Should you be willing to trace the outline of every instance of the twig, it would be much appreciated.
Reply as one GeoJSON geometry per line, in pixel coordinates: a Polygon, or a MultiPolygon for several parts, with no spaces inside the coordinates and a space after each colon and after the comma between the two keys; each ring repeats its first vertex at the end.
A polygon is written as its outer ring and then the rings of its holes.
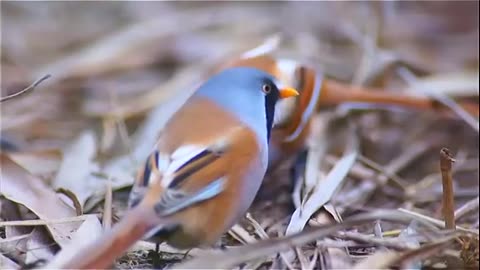
{"type": "Polygon", "coordinates": [[[422,246],[416,249],[402,253],[399,257],[395,259],[391,265],[399,265],[399,269],[411,269],[411,263],[428,257],[438,252],[442,249],[448,246],[449,244],[456,237],[453,235],[447,236],[437,241],[422,246]]]}
{"type": "Polygon", "coordinates": [[[34,220],[10,221],[6,221],[0,222],[0,227],[11,226],[36,226],[45,225],[56,224],[67,223],[84,221],[90,215],[81,215],[83,216],[78,216],[66,218],[57,219],[43,220],[40,219],[34,220]]]}
{"type": "Polygon", "coordinates": [[[358,242],[387,247],[399,250],[408,250],[416,248],[408,243],[404,242],[397,238],[384,238],[374,237],[358,233],[352,232],[338,232],[335,236],[345,240],[352,240],[358,242]]]}
{"type": "Polygon", "coordinates": [[[104,205],[103,220],[102,218],[103,228],[108,231],[111,227],[112,219],[112,185],[110,179],[108,179],[106,183],[106,189],[104,205]]]}
{"type": "Polygon", "coordinates": [[[246,216],[247,219],[251,224],[254,228],[257,235],[262,239],[268,239],[269,237],[268,235],[258,222],[252,217],[250,213],[247,213],[246,216]]]}
{"type": "Polygon", "coordinates": [[[110,90],[109,93],[110,100],[110,104],[113,110],[113,120],[115,121],[120,137],[121,141],[128,152],[128,156],[133,164],[138,164],[135,159],[133,155],[130,153],[133,153],[132,143],[129,136],[127,126],[126,128],[125,119],[122,111],[117,109],[118,107],[118,95],[116,91],[114,90],[110,90]]]}
{"type": "Polygon", "coordinates": [[[392,182],[402,189],[405,189],[407,184],[406,185],[406,181],[402,179],[394,172],[389,171],[381,165],[374,161],[362,155],[359,155],[359,161],[370,167],[375,170],[379,173],[387,177],[392,180],[392,182]]]}
{"type": "Polygon", "coordinates": [[[22,95],[26,93],[35,89],[35,87],[36,87],[45,80],[51,77],[51,76],[52,75],[49,74],[45,75],[24,89],[20,91],[10,95],[4,97],[0,97],[0,103],[14,98],[22,95]]]}
{"type": "Polygon", "coordinates": [[[229,235],[241,243],[244,244],[252,243],[257,242],[257,239],[249,234],[249,233],[244,227],[239,224],[235,224],[228,232],[229,235]]]}
{"type": "Polygon", "coordinates": [[[455,229],[455,221],[454,208],[455,210],[454,201],[454,196],[452,174],[452,165],[455,160],[452,157],[450,151],[446,148],[442,148],[440,152],[440,168],[442,176],[443,196],[443,201],[442,205],[445,222],[445,227],[448,229],[455,229]]]}
{"type": "Polygon", "coordinates": [[[457,220],[459,219],[469,212],[474,211],[472,210],[477,210],[478,213],[479,203],[479,196],[477,196],[477,197],[469,201],[459,208],[454,212],[455,220],[457,220]]]}
{"type": "MultiPolygon", "coordinates": [[[[387,182],[390,179],[389,176],[379,172],[376,176],[372,175],[372,176],[362,172],[358,169],[356,173],[362,178],[374,177],[375,183],[368,181],[362,181],[360,186],[345,195],[341,202],[337,202],[344,207],[348,207],[360,205],[366,202],[372,195],[375,190],[379,187],[383,187],[387,182]]],[[[387,172],[391,175],[393,175],[404,169],[412,162],[427,151],[432,145],[430,142],[421,142],[419,143],[411,144],[402,154],[391,161],[383,167],[383,171],[387,172]]]]}
{"type": "Polygon", "coordinates": [[[393,221],[405,223],[414,219],[427,226],[432,225],[414,216],[409,216],[394,210],[378,210],[370,213],[353,216],[348,220],[340,224],[326,225],[313,229],[308,229],[292,235],[274,239],[263,240],[258,242],[223,252],[218,255],[209,255],[196,258],[181,264],[175,266],[179,269],[200,268],[231,268],[233,266],[246,261],[252,260],[289,249],[293,246],[299,246],[316,239],[320,239],[333,234],[348,227],[355,226],[379,219],[387,221],[393,221]]]}
{"type": "Polygon", "coordinates": [[[311,261],[310,259],[310,264],[309,264],[307,269],[316,269],[315,266],[317,262],[317,260],[320,255],[320,251],[318,250],[321,250],[317,247],[315,250],[314,255],[313,254],[311,261]]]}
{"type": "Polygon", "coordinates": [[[2,244],[12,242],[18,241],[26,239],[30,237],[30,234],[22,234],[24,235],[13,236],[13,237],[2,239],[4,238],[0,238],[0,244],[2,244]]]}
{"type": "MultiPolygon", "coordinates": [[[[431,217],[412,211],[402,208],[398,208],[398,210],[411,216],[412,217],[416,217],[418,221],[419,220],[423,220],[423,221],[431,224],[436,226],[440,228],[445,228],[445,223],[440,220],[431,217]]],[[[473,234],[477,236],[479,235],[479,232],[474,230],[468,229],[457,225],[455,228],[456,228],[456,230],[464,232],[473,234]]]]}
{"type": "MultiPolygon", "coordinates": [[[[247,220],[249,221],[254,228],[256,233],[261,239],[266,240],[264,239],[269,239],[269,237],[268,235],[258,222],[252,217],[250,213],[247,213],[246,216],[247,220]]],[[[293,269],[293,267],[290,267],[291,265],[286,256],[282,253],[280,253],[280,257],[285,264],[289,269],[293,269]]]]}
{"type": "MultiPolygon", "coordinates": [[[[217,254],[223,252],[219,249],[207,248],[194,248],[189,250],[188,251],[188,255],[195,257],[205,256],[211,254],[217,254]]],[[[139,241],[128,250],[131,252],[137,251],[154,250],[156,246],[155,243],[144,241],[139,241]]],[[[159,247],[159,252],[163,253],[176,254],[180,254],[184,255],[188,250],[177,249],[166,244],[167,243],[162,243],[159,247]]]]}
{"type": "MultiPolygon", "coordinates": [[[[415,89],[424,93],[430,96],[436,100],[440,103],[449,108],[475,130],[479,132],[480,128],[479,123],[475,118],[466,111],[453,100],[444,94],[440,94],[430,90],[426,89],[420,89],[419,87],[415,87],[415,89]]],[[[398,68],[399,75],[408,83],[413,86],[417,80],[414,74],[405,67],[398,68]]]]}

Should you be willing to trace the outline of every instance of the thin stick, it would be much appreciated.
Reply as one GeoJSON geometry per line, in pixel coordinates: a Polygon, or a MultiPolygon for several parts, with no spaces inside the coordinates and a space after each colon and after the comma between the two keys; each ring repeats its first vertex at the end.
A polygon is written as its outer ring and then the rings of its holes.
{"type": "Polygon", "coordinates": [[[89,215],[81,215],[83,216],[78,216],[66,218],[59,219],[43,220],[40,219],[34,220],[10,221],[4,221],[0,222],[0,227],[11,226],[37,226],[55,224],[67,223],[84,221],[87,217],[89,215]]]}
{"type": "MultiPolygon", "coordinates": [[[[478,132],[480,129],[479,122],[463,108],[459,105],[453,100],[447,96],[427,89],[421,89],[417,87],[415,89],[424,93],[430,96],[445,106],[449,108],[469,125],[478,132]]],[[[399,75],[408,83],[412,85],[417,81],[416,76],[405,67],[401,67],[398,71],[399,75]]]]}
{"type": "Polygon", "coordinates": [[[362,155],[359,155],[359,161],[360,161],[366,165],[377,171],[378,173],[382,174],[392,180],[392,182],[396,184],[399,188],[405,189],[407,185],[405,180],[401,179],[396,173],[393,173],[384,168],[383,166],[372,160],[362,155]]]}
{"type": "Polygon", "coordinates": [[[26,93],[35,89],[35,87],[36,87],[45,80],[51,77],[51,76],[52,75],[48,74],[46,75],[45,75],[24,89],[20,91],[13,94],[9,95],[5,97],[0,97],[0,103],[14,98],[22,95],[26,93]]]}
{"type": "Polygon", "coordinates": [[[351,240],[355,241],[374,245],[383,246],[399,250],[410,250],[415,248],[415,247],[406,242],[402,241],[397,238],[384,238],[374,237],[353,232],[337,232],[336,237],[346,240],[351,240]]]}
{"type": "Polygon", "coordinates": [[[256,233],[260,238],[264,239],[268,239],[269,237],[268,235],[258,222],[252,217],[250,213],[247,213],[246,216],[247,219],[251,224],[254,228],[256,233]]]}
{"type": "Polygon", "coordinates": [[[185,263],[176,265],[176,269],[186,269],[201,268],[205,269],[210,268],[233,268],[233,266],[241,263],[247,261],[270,255],[271,254],[288,250],[293,246],[299,246],[312,241],[312,240],[324,238],[352,226],[356,226],[374,220],[381,219],[386,221],[411,222],[412,217],[425,225],[429,224],[412,216],[408,216],[395,210],[390,209],[388,210],[378,210],[370,213],[357,215],[340,224],[326,225],[313,229],[309,229],[292,235],[279,238],[264,240],[231,250],[229,250],[218,255],[208,255],[195,258],[185,263]]]}
{"type": "MultiPolygon", "coordinates": [[[[431,224],[436,226],[440,228],[446,228],[445,223],[440,220],[412,211],[402,208],[398,208],[398,210],[411,216],[417,218],[417,220],[423,220],[423,221],[431,224]]],[[[468,229],[457,225],[455,229],[462,232],[474,234],[475,236],[479,236],[479,232],[475,230],[468,229]]]]}
{"type": "Polygon", "coordinates": [[[452,165],[455,160],[452,157],[450,151],[446,148],[442,148],[440,152],[440,168],[442,176],[443,196],[443,201],[442,205],[444,218],[445,222],[445,227],[448,229],[455,229],[455,217],[454,212],[455,208],[454,203],[454,196],[452,176],[452,165]]]}
{"type": "Polygon", "coordinates": [[[108,230],[111,228],[112,220],[112,186],[111,181],[112,180],[108,179],[106,185],[106,189],[104,205],[103,219],[102,221],[104,230],[108,230]]]}
{"type": "Polygon", "coordinates": [[[115,121],[120,137],[121,141],[128,152],[128,156],[132,164],[138,164],[135,159],[135,157],[130,153],[133,153],[132,143],[131,142],[125,122],[125,120],[124,115],[122,111],[117,109],[118,107],[118,95],[116,91],[115,90],[111,90],[110,92],[109,90],[111,108],[112,106],[113,110],[113,120],[115,121]]]}
{"type": "Polygon", "coordinates": [[[459,208],[454,212],[455,218],[457,220],[464,216],[466,214],[475,210],[478,212],[479,205],[480,199],[478,195],[477,197],[469,201],[459,208]]]}

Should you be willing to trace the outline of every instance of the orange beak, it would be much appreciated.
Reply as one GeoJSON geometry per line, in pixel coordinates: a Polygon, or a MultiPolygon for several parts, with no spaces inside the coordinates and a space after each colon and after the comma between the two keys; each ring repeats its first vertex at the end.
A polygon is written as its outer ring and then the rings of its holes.
{"type": "Polygon", "coordinates": [[[282,99],[290,97],[298,96],[299,94],[297,90],[291,87],[285,87],[280,89],[279,88],[279,93],[280,93],[279,97],[282,99]]]}

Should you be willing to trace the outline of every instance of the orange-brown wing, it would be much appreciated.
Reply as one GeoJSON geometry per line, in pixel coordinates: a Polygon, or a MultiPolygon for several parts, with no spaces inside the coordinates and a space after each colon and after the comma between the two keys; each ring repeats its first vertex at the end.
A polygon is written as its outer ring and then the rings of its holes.
{"type": "Polygon", "coordinates": [[[234,155],[236,163],[239,159],[251,160],[252,155],[258,154],[258,144],[255,136],[248,128],[227,112],[208,100],[199,98],[192,98],[189,103],[176,113],[166,126],[159,139],[157,146],[147,160],[144,167],[140,170],[130,197],[130,205],[132,206],[143,201],[151,205],[155,205],[159,215],[170,215],[197,203],[213,198],[225,190],[228,183],[228,164],[234,155]]]}

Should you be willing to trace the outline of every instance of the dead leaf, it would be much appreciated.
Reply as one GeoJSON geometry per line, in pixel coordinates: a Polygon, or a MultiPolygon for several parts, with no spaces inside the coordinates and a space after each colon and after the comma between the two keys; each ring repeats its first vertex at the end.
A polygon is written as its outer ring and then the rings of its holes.
{"type": "Polygon", "coordinates": [[[355,265],[354,269],[386,269],[386,270],[390,269],[390,265],[392,261],[398,257],[398,253],[397,252],[389,251],[379,251],[365,259],[355,265]]]}
{"type": "MultiPolygon", "coordinates": [[[[349,256],[347,247],[342,248],[340,247],[325,247],[319,250],[321,257],[328,258],[329,263],[328,268],[335,269],[343,269],[350,268],[351,260],[349,256]]],[[[326,203],[321,210],[310,219],[309,224],[312,226],[334,224],[335,222],[340,223],[343,221],[342,218],[335,208],[331,203],[326,203]]],[[[324,239],[334,241],[329,238],[324,239]]],[[[317,247],[319,246],[317,241],[317,247]]]]}
{"type": "Polygon", "coordinates": [[[479,75],[478,71],[468,71],[448,73],[439,73],[417,79],[414,84],[407,89],[407,91],[413,94],[418,94],[417,88],[426,89],[431,89],[437,93],[440,93],[448,96],[455,97],[470,97],[479,95],[479,75]]]}
{"type": "Polygon", "coordinates": [[[346,154],[335,166],[326,177],[316,188],[314,192],[303,206],[295,210],[286,231],[286,235],[301,231],[306,224],[309,218],[321,207],[330,200],[331,197],[345,178],[348,172],[353,165],[355,161],[357,154],[356,152],[352,152],[346,154]]]}
{"type": "MultiPolygon", "coordinates": [[[[441,228],[445,228],[445,224],[443,221],[415,212],[406,209],[400,208],[398,210],[410,216],[415,218],[415,220],[420,221],[422,221],[431,224],[431,226],[435,226],[441,228]]],[[[457,225],[456,229],[460,231],[474,234],[478,236],[479,234],[478,230],[473,230],[462,227],[457,225]]]]}
{"type": "MultiPolygon", "coordinates": [[[[0,253],[8,254],[19,262],[24,262],[26,257],[25,251],[27,247],[27,241],[32,229],[27,227],[7,226],[6,225],[5,230],[6,245],[0,244],[0,253]],[[8,240],[12,240],[19,237],[24,239],[23,240],[14,242],[16,243],[10,247],[8,240]],[[4,250],[9,249],[11,250],[4,250]]],[[[24,218],[21,213],[20,207],[23,207],[11,201],[4,200],[1,206],[1,218],[7,220],[20,220],[24,218]]],[[[3,222],[0,221],[0,227],[3,222]]]]}
{"type": "Polygon", "coordinates": [[[409,246],[418,248],[419,246],[420,248],[420,243],[418,239],[413,236],[417,234],[418,234],[417,229],[418,225],[416,221],[412,221],[405,229],[401,231],[400,235],[398,236],[399,240],[402,240],[406,242],[409,246]]]}
{"type": "Polygon", "coordinates": [[[30,234],[23,234],[25,235],[21,235],[12,237],[5,238],[7,239],[0,238],[0,254],[7,254],[12,258],[20,262],[24,262],[26,257],[25,251],[26,249],[27,242],[30,236],[30,234]]]}
{"type": "Polygon", "coordinates": [[[0,252],[0,263],[1,269],[19,269],[19,265],[8,258],[2,254],[0,252]]]}
{"type": "Polygon", "coordinates": [[[53,257],[56,251],[55,246],[55,242],[49,237],[48,233],[44,228],[40,227],[36,227],[32,232],[27,242],[26,262],[28,264],[33,263],[40,260],[50,261],[53,257]]]}
{"type": "Polygon", "coordinates": [[[49,178],[53,174],[57,172],[60,166],[61,161],[62,157],[61,152],[57,150],[46,150],[44,151],[22,152],[10,152],[9,155],[10,158],[33,175],[41,177],[49,178]]]}
{"type": "Polygon", "coordinates": [[[243,244],[253,243],[257,241],[248,231],[239,224],[235,224],[228,232],[228,234],[238,241],[243,244]]]}
{"type": "MultiPolygon", "coordinates": [[[[391,210],[379,210],[369,213],[356,215],[347,220],[343,223],[339,224],[321,226],[317,228],[303,231],[292,235],[274,239],[263,240],[215,255],[207,255],[196,258],[176,266],[179,269],[196,269],[201,268],[205,269],[214,268],[230,268],[238,264],[255,259],[286,250],[292,247],[301,245],[316,239],[331,235],[334,233],[351,226],[358,225],[380,219],[405,223],[415,219],[415,217],[407,215],[399,211],[391,210]]],[[[428,224],[419,220],[423,225],[428,224]]],[[[449,238],[451,240],[453,236],[449,238]]]]}
{"type": "Polygon", "coordinates": [[[99,181],[94,181],[94,179],[90,177],[92,171],[96,170],[97,166],[93,161],[96,151],[96,147],[95,136],[93,132],[87,130],[80,134],[74,142],[65,149],[63,151],[63,160],[59,170],[52,184],[54,188],[58,189],[61,188],[71,191],[76,196],[78,201],[82,207],[87,199],[96,191],[98,186],[103,184],[99,181]]]}
{"type": "Polygon", "coordinates": [[[415,267],[414,265],[423,258],[430,256],[434,254],[438,254],[440,250],[448,246],[457,236],[455,235],[451,235],[446,237],[445,237],[428,244],[426,244],[416,249],[415,249],[401,253],[394,260],[390,262],[390,265],[399,265],[400,269],[411,269],[415,267]]]}
{"type": "MultiPolygon", "coordinates": [[[[1,154],[2,176],[2,183],[1,194],[10,200],[23,205],[36,214],[40,219],[50,219],[71,217],[75,216],[75,210],[69,206],[52,190],[41,181],[33,176],[13,161],[5,154],[1,154]]],[[[76,229],[77,224],[52,224],[47,226],[50,232],[57,243],[62,246],[69,242],[69,237],[72,230],[76,229]]]]}
{"type": "Polygon", "coordinates": [[[305,176],[305,192],[303,192],[303,197],[306,197],[309,192],[317,185],[319,181],[318,176],[319,166],[327,152],[330,140],[332,139],[331,125],[336,119],[336,115],[332,113],[322,113],[324,114],[313,115],[311,122],[311,130],[307,139],[308,152],[305,176]]]}
{"type": "MultiPolygon", "coordinates": [[[[412,73],[407,69],[402,67],[398,71],[402,78],[408,82],[412,89],[425,94],[433,98],[442,104],[448,107],[454,112],[469,125],[478,132],[480,131],[480,126],[479,121],[458,104],[451,98],[444,93],[428,87],[431,87],[431,85],[418,83],[418,80],[413,73],[412,73]]],[[[477,93],[478,91],[478,80],[472,82],[476,84],[477,93]]],[[[478,79],[478,73],[476,78],[478,79]]]]}
{"type": "Polygon", "coordinates": [[[94,242],[102,234],[103,230],[99,220],[96,215],[88,215],[86,219],[74,234],[73,233],[72,240],[68,244],[64,246],[60,252],[59,251],[44,269],[49,269],[58,268],[58,266],[63,264],[67,262],[80,250],[90,244],[94,242]]]}

